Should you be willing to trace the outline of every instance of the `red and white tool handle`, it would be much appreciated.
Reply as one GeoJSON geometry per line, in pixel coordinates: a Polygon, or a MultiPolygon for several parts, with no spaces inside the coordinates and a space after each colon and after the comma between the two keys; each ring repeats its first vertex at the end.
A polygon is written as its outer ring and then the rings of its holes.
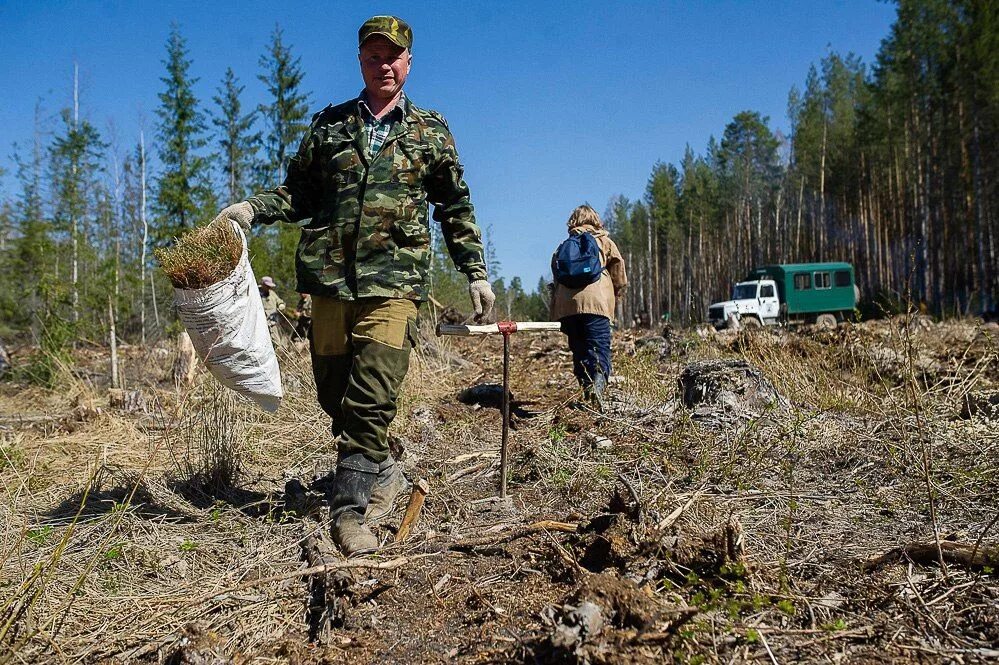
{"type": "Polygon", "coordinates": [[[525,322],[501,321],[497,323],[481,325],[437,324],[437,336],[449,335],[462,336],[500,334],[509,334],[515,332],[548,331],[558,331],[562,328],[560,322],[525,322]]]}

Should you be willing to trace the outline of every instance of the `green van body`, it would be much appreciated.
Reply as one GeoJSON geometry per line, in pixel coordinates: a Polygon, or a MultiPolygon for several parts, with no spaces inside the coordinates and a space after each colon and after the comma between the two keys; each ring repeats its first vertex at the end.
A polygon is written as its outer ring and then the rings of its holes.
{"type": "Polygon", "coordinates": [[[753,270],[745,281],[772,279],[776,284],[780,301],[786,306],[786,314],[791,316],[839,312],[849,312],[855,308],[856,303],[854,270],[851,264],[842,262],[779,264],[762,266],[753,270]]]}

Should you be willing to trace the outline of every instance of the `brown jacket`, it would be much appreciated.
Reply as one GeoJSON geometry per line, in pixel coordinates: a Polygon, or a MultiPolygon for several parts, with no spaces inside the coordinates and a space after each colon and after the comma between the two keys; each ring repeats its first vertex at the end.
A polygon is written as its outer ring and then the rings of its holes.
{"type": "Polygon", "coordinates": [[[626,272],[622,256],[617,246],[604,229],[597,229],[587,224],[569,230],[571,234],[589,232],[596,239],[601,251],[601,261],[604,268],[598,281],[581,288],[569,288],[555,281],[550,310],[552,320],[559,320],[567,316],[578,314],[593,314],[605,316],[613,321],[615,317],[616,295],[620,295],[627,284],[626,272]]]}

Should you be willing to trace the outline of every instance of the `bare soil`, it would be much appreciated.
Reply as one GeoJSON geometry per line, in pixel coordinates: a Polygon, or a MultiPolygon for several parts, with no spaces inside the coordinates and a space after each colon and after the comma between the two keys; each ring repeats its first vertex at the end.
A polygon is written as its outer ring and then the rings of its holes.
{"type": "MultiPolygon", "coordinates": [[[[262,414],[227,397],[202,369],[191,389],[172,384],[173,346],[120,348],[127,390],[143,398],[109,401],[106,351],[79,349],[54,389],[0,382],[0,662],[340,663],[507,662],[576,663],[994,662],[999,656],[999,554],[999,436],[996,432],[999,328],[976,321],[900,317],[824,330],[616,332],[615,372],[602,414],[578,401],[565,340],[558,334],[512,336],[512,392],[518,406],[511,434],[510,500],[498,501],[501,415],[489,399],[471,399],[466,389],[503,380],[500,339],[427,339],[414,359],[392,430],[393,448],[411,480],[425,479],[431,487],[421,516],[405,543],[393,542],[408,497],[376,528],[387,544],[379,555],[345,563],[325,542],[324,509],[308,488],[329,471],[336,449],[315,400],[307,352],[292,345],[280,353],[287,399],[276,415],[262,414]],[[327,572],[305,577],[304,542],[318,543],[330,565],[327,572]]],[[[28,349],[14,349],[11,364],[32,362],[28,349]]]]}

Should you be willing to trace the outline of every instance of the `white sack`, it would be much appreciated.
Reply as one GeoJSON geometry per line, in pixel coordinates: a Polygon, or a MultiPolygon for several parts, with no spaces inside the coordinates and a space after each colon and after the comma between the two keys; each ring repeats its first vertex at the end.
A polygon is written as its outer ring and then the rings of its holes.
{"type": "Polygon", "coordinates": [[[283,394],[278,366],[255,277],[248,259],[246,238],[238,224],[232,223],[242,242],[243,250],[238,265],[225,279],[204,289],[174,289],[174,301],[179,317],[189,334],[195,350],[210,372],[224,385],[268,411],[273,412],[279,407],[283,394]]]}

